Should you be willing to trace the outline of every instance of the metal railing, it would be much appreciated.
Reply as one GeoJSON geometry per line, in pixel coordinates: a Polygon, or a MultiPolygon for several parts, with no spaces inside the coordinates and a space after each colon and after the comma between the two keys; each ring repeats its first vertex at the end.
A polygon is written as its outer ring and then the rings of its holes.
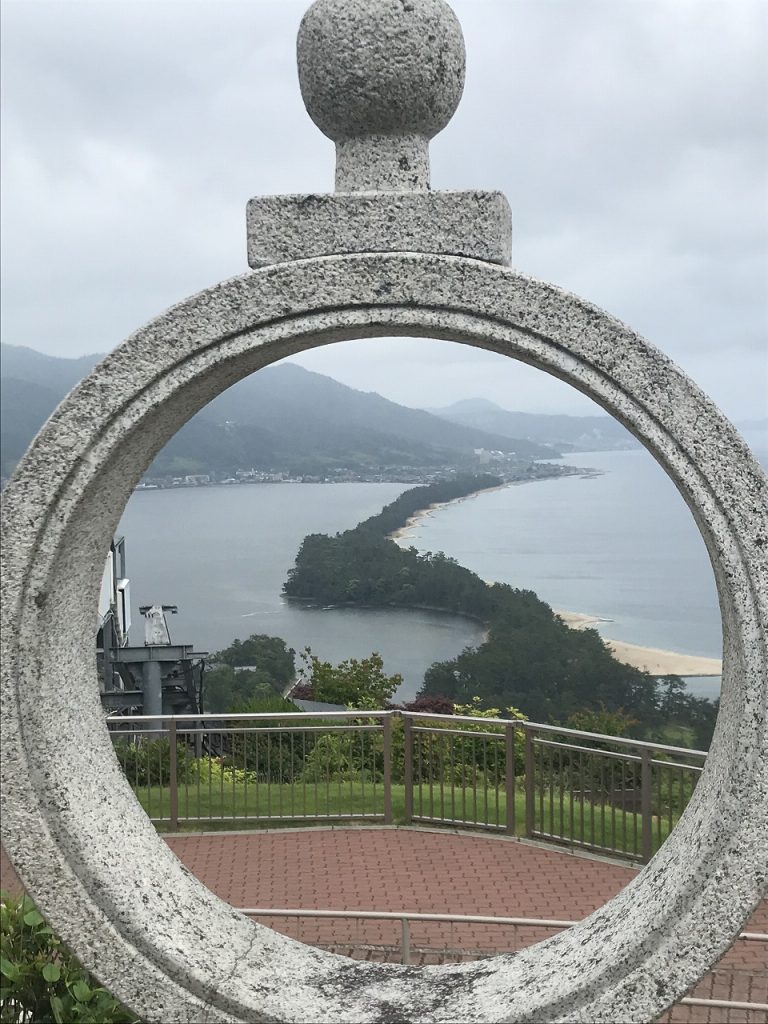
{"type": "Polygon", "coordinates": [[[151,820],[176,830],[180,823],[201,825],[228,822],[363,820],[392,821],[391,788],[391,713],[361,712],[205,715],[109,717],[107,721],[118,759],[151,820]]]}
{"type": "MultiPolygon", "coordinates": [[[[563,920],[398,911],[378,911],[263,908],[236,908],[242,913],[270,927],[279,921],[292,920],[296,926],[289,929],[291,936],[307,943],[360,957],[373,952],[389,959],[393,954],[404,966],[413,964],[415,958],[425,961],[447,963],[518,950],[562,930],[572,927],[578,922],[563,920]],[[498,930],[495,937],[473,935],[459,939],[455,931],[478,925],[498,930]],[[364,923],[381,922],[396,928],[373,933],[364,923]],[[358,926],[351,930],[338,927],[341,922],[354,922],[358,926]],[[417,937],[414,933],[414,925],[438,925],[431,928],[423,927],[417,937]],[[325,932],[321,924],[329,920],[337,923],[325,932]],[[521,939],[520,932],[529,934],[521,939]]],[[[681,1021],[689,1019],[680,1012],[683,1007],[691,1007],[727,1011],[717,1017],[722,1021],[730,1021],[732,1012],[741,1021],[765,1020],[768,1013],[768,1002],[760,1001],[760,993],[765,1000],[768,987],[768,971],[719,968],[705,976],[688,995],[662,1017],[664,1021],[681,1021]]],[[[768,933],[742,932],[737,938],[738,942],[768,944],[768,933]]]]}
{"type": "Polygon", "coordinates": [[[647,861],[664,841],[691,797],[706,758],[705,752],[529,722],[408,712],[351,711],[327,712],[111,717],[107,721],[122,768],[151,819],[174,832],[180,825],[265,824],[280,822],[365,820],[383,823],[426,823],[485,829],[647,861]]]}

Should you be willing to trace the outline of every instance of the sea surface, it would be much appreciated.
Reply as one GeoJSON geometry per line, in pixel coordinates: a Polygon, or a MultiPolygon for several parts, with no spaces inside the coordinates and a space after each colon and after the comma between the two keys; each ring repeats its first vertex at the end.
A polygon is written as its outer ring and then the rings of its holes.
{"type": "Polygon", "coordinates": [[[193,644],[197,650],[214,652],[256,633],[282,637],[297,654],[307,646],[322,659],[338,662],[346,658],[381,653],[387,673],[402,673],[405,682],[398,695],[407,700],[418,691],[425,669],[434,661],[452,658],[466,646],[479,643],[483,629],[476,623],[450,615],[424,611],[312,608],[285,601],[280,592],[305,534],[332,533],[347,529],[375,513],[406,489],[406,484],[267,484],[138,491],[131,497],[119,527],[125,537],[133,622],[130,642],[143,644],[143,621],[137,612],[140,604],[178,604],[178,614],[167,616],[173,642],[193,644]]]}
{"type": "MultiPolygon", "coordinates": [[[[341,531],[372,515],[406,489],[402,484],[270,484],[136,492],[129,501],[120,528],[126,539],[133,612],[132,643],[144,642],[138,604],[177,604],[180,612],[169,620],[173,640],[212,652],[256,632],[279,636],[298,652],[308,645],[317,656],[334,661],[380,652],[388,672],[400,672],[405,679],[398,698],[413,697],[428,666],[480,641],[483,630],[475,623],[440,613],[402,610],[314,609],[287,603],[281,596],[282,585],[306,533],[341,531]]],[[[431,512],[409,532],[406,542],[423,551],[442,551],[485,578],[533,590],[554,608],[592,614],[603,620],[598,627],[603,636],[657,648],[720,658],[721,628],[714,578],[704,543],[684,502],[669,479],[645,450],[570,455],[568,463],[601,471],[600,475],[551,479],[484,492],[431,512]]],[[[687,680],[692,692],[715,697],[719,691],[719,678],[687,680]]]]}

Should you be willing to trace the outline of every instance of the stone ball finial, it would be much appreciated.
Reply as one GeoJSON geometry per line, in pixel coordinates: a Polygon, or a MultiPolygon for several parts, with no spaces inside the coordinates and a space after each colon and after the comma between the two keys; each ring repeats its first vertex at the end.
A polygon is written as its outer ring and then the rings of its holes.
{"type": "Polygon", "coordinates": [[[458,106],[463,89],[465,72],[465,50],[460,24],[445,0],[316,0],[305,14],[299,29],[297,51],[301,92],[309,114],[320,130],[335,142],[363,134],[416,133],[430,139],[446,126],[458,106]]]}
{"type": "Polygon", "coordinates": [[[298,33],[297,56],[301,93],[309,115],[321,131],[335,142],[340,165],[337,169],[337,189],[354,191],[370,189],[420,189],[429,187],[427,142],[446,126],[458,106],[464,86],[465,52],[462,30],[454,12],[444,0],[316,0],[305,14],[298,33]]]}

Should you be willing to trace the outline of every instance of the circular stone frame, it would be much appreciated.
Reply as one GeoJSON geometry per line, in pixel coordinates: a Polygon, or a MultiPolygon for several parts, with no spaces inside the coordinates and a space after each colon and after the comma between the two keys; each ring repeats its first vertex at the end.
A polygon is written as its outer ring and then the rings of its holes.
{"type": "Polygon", "coordinates": [[[725,951],[764,892],[768,830],[766,509],[768,486],[748,447],[714,405],[667,358],[621,323],[581,299],[502,267],[456,257],[409,254],[365,254],[327,257],[271,266],[220,284],[177,305],[140,330],[101,363],[60,406],[34,441],[6,490],[4,529],[2,728],[3,837],[14,864],[52,926],[105,985],[146,1021],[649,1021],[680,997],[725,951]],[[329,342],[384,335],[424,336],[458,341],[514,357],[571,383],[624,423],[666,469],[694,515],[710,554],[721,602],[724,640],[723,696],[715,737],[699,786],[681,820],[658,854],[616,898],[570,930],[519,953],[467,964],[429,968],[361,963],[313,949],[252,923],[212,894],[184,868],[156,833],[118,767],[103,720],[94,663],[93,636],[104,556],[133,488],[158,451],[193,414],[235,381],[278,359],[329,342]]]}

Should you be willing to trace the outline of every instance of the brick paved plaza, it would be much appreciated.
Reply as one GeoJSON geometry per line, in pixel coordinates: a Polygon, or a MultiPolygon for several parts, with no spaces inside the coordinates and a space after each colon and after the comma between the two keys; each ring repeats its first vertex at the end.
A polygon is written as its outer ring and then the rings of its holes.
{"type": "MultiPolygon", "coordinates": [[[[165,838],[173,851],[211,890],[236,907],[389,911],[578,920],[608,900],[636,875],[637,867],[504,837],[409,828],[341,827],[176,835],[165,838]]],[[[514,928],[491,925],[416,922],[411,925],[412,962],[433,963],[468,957],[521,948],[556,933],[544,928],[514,928]]],[[[373,959],[399,959],[400,922],[261,918],[262,922],[295,937],[351,955],[373,959]]],[[[694,993],[701,997],[768,1002],[768,973],[765,944],[737,942],[694,993]]],[[[679,1006],[670,1018],[677,1022],[765,1024],[768,1014],[679,1006]]],[[[768,933],[768,902],[761,903],[746,930],[768,933]]],[[[14,890],[19,884],[3,851],[0,869],[3,888],[14,890]]]]}

